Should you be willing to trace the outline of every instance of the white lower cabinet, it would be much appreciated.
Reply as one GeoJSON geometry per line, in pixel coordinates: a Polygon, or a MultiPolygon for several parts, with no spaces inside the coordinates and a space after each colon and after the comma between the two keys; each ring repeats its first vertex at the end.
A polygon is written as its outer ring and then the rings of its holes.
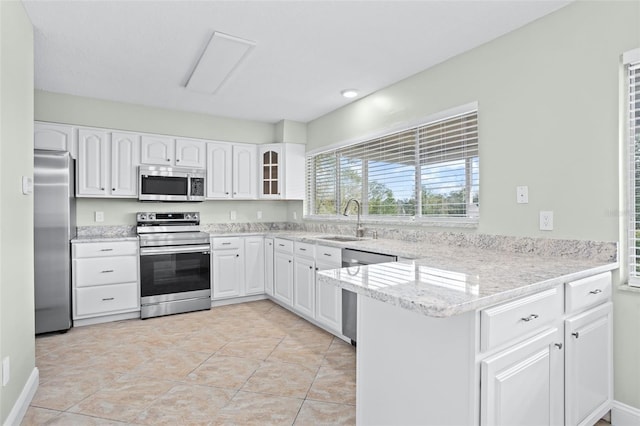
{"type": "Polygon", "coordinates": [[[294,260],[294,271],[293,306],[296,311],[311,318],[314,318],[315,304],[315,267],[314,260],[308,258],[296,257],[294,260]]]}
{"type": "Polygon", "coordinates": [[[212,237],[212,300],[216,300],[260,294],[264,293],[264,241],[262,236],[252,236],[248,237],[212,237]]]}
{"type": "Polygon", "coordinates": [[[72,292],[73,317],[74,321],[86,320],[103,316],[128,313],[139,311],[138,254],[138,246],[137,241],[119,241],[115,242],[102,242],[72,243],[72,292]]]}
{"type": "Polygon", "coordinates": [[[482,361],[481,368],[481,424],[498,426],[525,425],[563,425],[563,367],[562,334],[560,330],[554,327],[526,341],[511,347],[482,361]]]}
{"type": "MultiPolygon", "coordinates": [[[[330,330],[337,334],[341,334],[342,320],[342,291],[339,287],[316,280],[316,301],[315,320],[330,330]]],[[[316,246],[316,271],[341,268],[341,249],[332,247],[316,246]]]]}
{"type": "Polygon", "coordinates": [[[610,409],[613,400],[612,337],[612,305],[610,301],[611,289],[611,273],[606,273],[567,283],[567,318],[565,322],[565,425],[592,425],[610,409]]]}
{"type": "MultiPolygon", "coordinates": [[[[222,299],[243,296],[244,288],[244,256],[241,238],[225,239],[226,240],[231,240],[234,245],[227,248],[219,249],[213,249],[211,258],[212,260],[212,299],[222,299]]],[[[213,240],[215,245],[216,240],[215,237],[213,240]]]]}
{"type": "Polygon", "coordinates": [[[293,283],[294,279],[293,256],[293,242],[285,239],[277,238],[274,241],[274,298],[281,302],[288,307],[293,307],[293,283]]]}
{"type": "Polygon", "coordinates": [[[244,241],[245,245],[245,295],[252,295],[263,294],[265,291],[265,259],[264,238],[261,236],[254,236],[250,237],[245,237],[244,241]]]}
{"type": "Polygon", "coordinates": [[[265,293],[270,296],[273,296],[274,292],[274,238],[265,238],[264,243],[265,257],[264,255],[265,275],[264,281],[265,293]]]}

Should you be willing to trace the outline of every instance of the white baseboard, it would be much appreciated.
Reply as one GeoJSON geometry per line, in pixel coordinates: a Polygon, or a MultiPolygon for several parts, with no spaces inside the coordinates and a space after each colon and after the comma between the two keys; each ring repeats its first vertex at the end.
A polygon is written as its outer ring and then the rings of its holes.
{"type": "Polygon", "coordinates": [[[611,413],[611,422],[612,426],[635,426],[640,425],[640,409],[627,405],[617,401],[614,401],[612,406],[611,413]]]}
{"type": "Polygon", "coordinates": [[[35,366],[22,391],[7,418],[3,426],[15,426],[19,425],[24,417],[31,402],[37,390],[39,382],[39,370],[35,366]]]}

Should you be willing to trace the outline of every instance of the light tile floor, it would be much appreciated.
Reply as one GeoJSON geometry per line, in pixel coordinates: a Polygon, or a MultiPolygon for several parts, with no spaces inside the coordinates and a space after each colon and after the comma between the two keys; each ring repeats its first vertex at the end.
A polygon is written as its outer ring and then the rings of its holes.
{"type": "Polygon", "coordinates": [[[266,425],[270,424],[287,425],[355,425],[355,348],[271,302],[263,301],[212,308],[211,310],[142,320],[131,320],[74,328],[67,333],[36,338],[36,364],[40,372],[40,385],[22,425],[266,425]]]}

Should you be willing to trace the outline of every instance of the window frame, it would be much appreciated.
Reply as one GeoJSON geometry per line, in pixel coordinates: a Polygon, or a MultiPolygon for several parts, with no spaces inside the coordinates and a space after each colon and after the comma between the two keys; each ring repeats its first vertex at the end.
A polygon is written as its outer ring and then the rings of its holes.
{"type": "Polygon", "coordinates": [[[640,237],[636,228],[636,216],[640,213],[639,209],[640,197],[636,197],[636,192],[640,191],[640,178],[636,179],[636,172],[640,172],[640,169],[636,170],[636,166],[640,161],[640,152],[636,151],[640,148],[640,125],[636,127],[632,113],[636,113],[636,120],[640,119],[640,107],[634,108],[632,103],[640,104],[640,82],[635,85],[631,85],[631,69],[635,71],[636,78],[640,78],[640,48],[623,53],[624,77],[625,82],[624,89],[624,105],[622,109],[624,113],[624,125],[625,131],[624,144],[626,151],[628,173],[627,180],[627,209],[628,215],[625,221],[625,262],[628,285],[632,287],[640,287],[640,256],[636,250],[640,250],[640,237]],[[632,87],[635,87],[635,93],[632,93],[632,87]]]}
{"type": "MultiPolygon", "coordinates": [[[[340,161],[337,153],[359,145],[369,144],[374,145],[386,138],[391,138],[409,132],[413,133],[411,144],[415,154],[414,163],[410,165],[414,170],[414,180],[411,198],[406,201],[413,201],[414,209],[411,215],[366,215],[369,196],[362,198],[363,206],[363,221],[371,223],[396,223],[400,224],[421,223],[431,223],[438,226],[477,227],[480,215],[479,203],[480,183],[479,161],[480,163],[478,120],[479,114],[477,101],[425,117],[415,123],[405,124],[378,134],[374,134],[354,140],[344,142],[308,152],[305,163],[305,175],[307,182],[307,191],[305,195],[303,212],[305,220],[338,221],[353,220],[342,215],[340,202],[342,195],[340,191],[340,161]],[[422,169],[429,163],[422,164],[420,157],[422,141],[419,130],[451,120],[455,120],[471,114],[474,122],[475,143],[471,145],[476,152],[473,158],[466,156],[455,158],[454,161],[464,161],[464,190],[466,203],[465,216],[443,215],[422,215],[423,181],[422,169]],[[336,211],[329,214],[313,214],[316,210],[316,180],[317,172],[310,170],[311,161],[317,161],[322,154],[336,155],[334,178],[332,182],[335,188],[334,202],[336,211]],[[476,203],[470,199],[469,194],[475,187],[476,203]]],[[[362,192],[367,194],[370,189],[366,170],[362,170],[360,176],[362,180],[362,192]]],[[[446,160],[434,164],[446,164],[446,160]]],[[[461,145],[466,149],[468,145],[461,145]]]]}

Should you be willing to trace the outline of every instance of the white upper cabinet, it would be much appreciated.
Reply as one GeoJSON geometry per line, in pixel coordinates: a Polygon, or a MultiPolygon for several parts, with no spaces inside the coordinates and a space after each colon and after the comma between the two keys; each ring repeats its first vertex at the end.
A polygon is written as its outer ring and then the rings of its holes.
{"type": "Polygon", "coordinates": [[[96,129],[80,128],[78,132],[78,147],[76,195],[80,197],[100,197],[133,198],[137,197],[137,168],[139,164],[139,138],[136,134],[104,131],[96,129]]]}
{"type": "Polygon", "coordinates": [[[232,198],[232,145],[227,143],[208,142],[207,145],[207,198],[216,199],[232,198]]]}
{"type": "Polygon", "coordinates": [[[202,168],[206,168],[206,144],[204,141],[189,139],[175,139],[175,165],[183,167],[202,168]]]}
{"type": "Polygon", "coordinates": [[[174,165],[175,161],[175,143],[174,138],[150,135],[143,135],[141,138],[141,163],[146,164],[164,165],[169,166],[174,165]]]}
{"type": "Polygon", "coordinates": [[[76,159],[77,155],[76,145],[74,142],[74,131],[73,126],[40,122],[34,122],[34,149],[62,151],[70,152],[72,157],[76,159]]]}
{"type": "Polygon", "coordinates": [[[260,145],[258,149],[258,155],[260,163],[259,172],[259,197],[265,199],[288,199],[292,200],[296,199],[303,200],[305,193],[305,176],[304,172],[305,162],[305,145],[285,143],[260,145]]]}
{"type": "Polygon", "coordinates": [[[106,196],[108,192],[107,173],[109,161],[108,156],[108,150],[109,136],[108,132],[91,129],[79,129],[78,134],[78,150],[76,195],[81,196],[106,196]]]}
{"type": "Polygon", "coordinates": [[[234,144],[232,149],[233,161],[233,198],[250,199],[255,199],[257,195],[256,162],[256,145],[248,144],[234,144]]]}
{"type": "Polygon", "coordinates": [[[141,138],[141,163],[146,164],[183,167],[198,168],[205,168],[206,164],[206,143],[203,141],[183,138],[177,139],[168,136],[150,135],[143,135],[141,138]]]}
{"type": "Polygon", "coordinates": [[[111,195],[118,197],[137,197],[138,175],[137,171],[139,163],[139,155],[140,149],[139,136],[135,134],[115,132],[111,134],[111,195]]]}

